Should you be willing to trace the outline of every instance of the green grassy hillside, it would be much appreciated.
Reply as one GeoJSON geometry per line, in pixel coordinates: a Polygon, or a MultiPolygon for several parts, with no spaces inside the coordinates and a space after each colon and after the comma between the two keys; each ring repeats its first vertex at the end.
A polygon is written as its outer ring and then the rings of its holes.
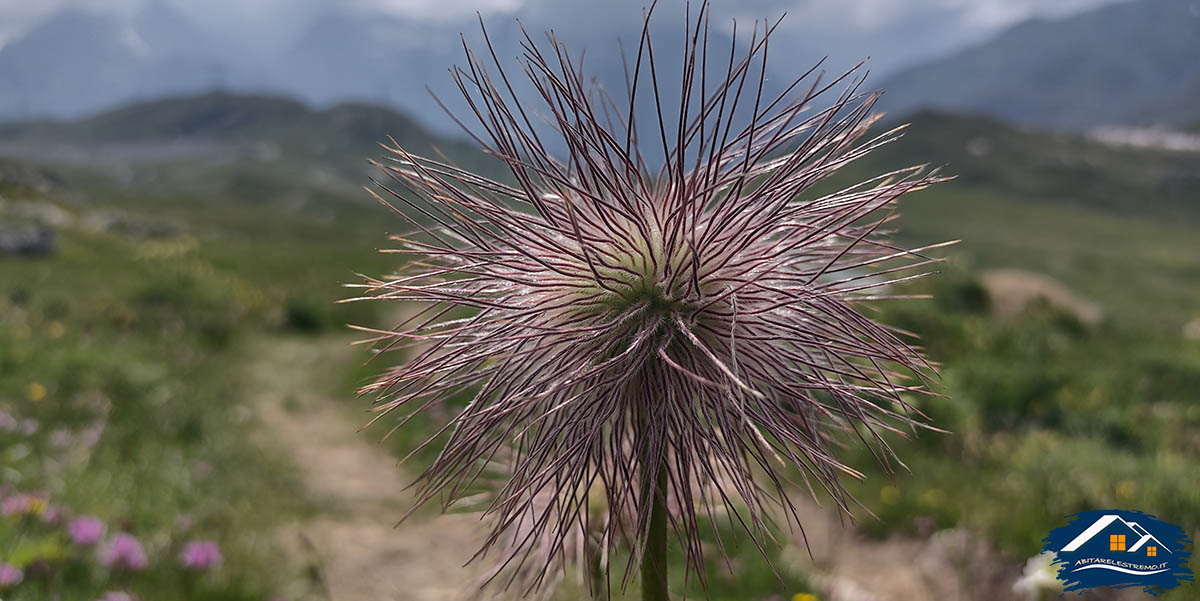
{"type": "Polygon", "coordinates": [[[106,164],[60,164],[0,158],[0,238],[31,224],[54,233],[48,254],[0,256],[0,498],[36,500],[0,517],[0,559],[24,570],[24,582],[0,593],[6,600],[96,599],[108,590],[128,591],[144,599],[263,599],[301,589],[319,593],[320,579],[284,559],[277,529],[312,512],[318,501],[306,496],[289,454],[274,444],[258,417],[257,391],[279,385],[257,370],[254,341],[286,336],[342,334],[345,323],[376,323],[375,307],[334,305],[342,293],[338,283],[356,281],[355,271],[384,272],[390,264],[374,252],[388,226],[385,212],[346,180],[306,177],[297,163],[193,161],[133,165],[123,171],[106,164]],[[96,516],[107,525],[107,538],[126,532],[141,542],[148,566],[124,569],[105,567],[101,550],[71,542],[69,523],[79,516],[96,516]],[[215,540],[225,558],[221,567],[199,574],[182,567],[179,558],[186,543],[198,540],[215,540]]]}
{"type": "MultiPolygon", "coordinates": [[[[0,431],[0,493],[38,493],[70,514],[93,514],[145,541],[151,566],[137,575],[107,572],[66,539],[62,528],[29,515],[0,517],[0,552],[25,566],[28,580],[5,599],[92,599],[113,586],[130,589],[146,599],[263,599],[306,577],[287,571],[272,534],[279,525],[311,511],[288,459],[260,433],[271,428],[254,418],[252,393],[271,376],[246,370],[261,340],[298,336],[323,345],[347,323],[383,324],[380,306],[334,304],[356,273],[387,274],[394,259],[373,253],[402,224],[363,192],[366,158],[382,154],[373,143],[390,133],[419,152],[435,146],[485,164],[462,143],[437,141],[391,111],[354,105],[316,111],[283,100],[213,95],[144,105],[77,122],[0,127],[5,150],[29,155],[0,160],[0,229],[31,223],[54,232],[54,251],[42,256],[0,256],[0,411],[40,425],[36,432],[0,431]],[[65,146],[107,148],[164,145],[182,140],[212,145],[182,156],[94,156],[56,161],[46,151],[65,146]],[[217,540],[227,558],[220,571],[197,578],[182,572],[175,559],[181,543],[197,538],[217,540]]],[[[972,528],[1015,563],[1036,553],[1046,532],[1075,510],[1110,507],[1138,508],[1195,531],[1200,528],[1200,346],[1188,329],[1200,315],[1200,200],[1195,193],[1200,154],[1121,151],[1079,138],[1020,131],[986,121],[921,113],[905,140],[845,170],[845,180],[916,162],[940,164],[960,178],[914,195],[901,206],[901,238],[912,244],[958,239],[941,278],[912,286],[937,298],[880,305],[886,320],[920,334],[930,355],[943,364],[943,399],[921,401],[925,410],[952,433],[897,443],[912,472],[872,474],[855,491],[880,518],[859,522],[868,534],[926,536],[926,525],[972,528]]],[[[755,567],[743,581],[718,580],[711,593],[716,599],[762,599],[793,594],[804,579],[787,575],[787,588],[755,567]]],[[[354,408],[349,388],[380,365],[324,375],[354,408]]],[[[397,451],[423,433],[407,429],[395,441],[397,451]]],[[[738,565],[760,565],[748,547],[738,565]]],[[[1181,590],[1167,599],[1191,599],[1195,590],[1181,590]]]]}
{"type": "Polygon", "coordinates": [[[1081,136],[1018,129],[992,120],[932,112],[923,112],[898,120],[912,124],[903,140],[868,158],[870,166],[924,162],[943,166],[958,179],[957,185],[988,191],[1025,204],[1070,205],[1129,217],[1171,222],[1200,222],[1200,153],[1146,150],[1112,147],[1081,136]]]}
{"type": "Polygon", "coordinates": [[[181,155],[194,160],[246,160],[330,171],[341,177],[358,181],[366,172],[366,158],[380,155],[379,143],[387,143],[389,135],[405,148],[421,154],[442,153],[466,166],[481,168],[480,155],[474,148],[459,141],[438,138],[410,119],[394,110],[362,103],[345,103],[326,109],[314,109],[294,100],[276,97],[213,93],[204,95],[170,98],[131,105],[74,121],[41,121],[0,124],[0,146],[8,153],[54,157],[58,154],[87,161],[112,162],[169,162],[181,155]]]}
{"type": "Polygon", "coordinates": [[[916,244],[958,238],[963,242],[951,251],[955,268],[971,273],[994,268],[1013,267],[1048,274],[1097,302],[1125,323],[1177,338],[1184,324],[1200,314],[1200,264],[1193,259],[1200,248],[1200,154],[1110,147],[1078,136],[1019,130],[990,120],[925,112],[902,121],[912,123],[901,140],[847,168],[838,178],[844,181],[913,164],[928,163],[957,178],[908,198],[900,207],[900,237],[916,244]]]}
{"type": "MultiPolygon", "coordinates": [[[[1114,149],[1079,137],[1020,131],[985,120],[924,113],[915,116],[905,139],[848,170],[849,177],[928,160],[959,179],[916,194],[900,206],[899,237],[915,245],[957,238],[941,278],[910,288],[936,295],[933,301],[906,301],[882,307],[888,320],[920,335],[931,356],[942,364],[945,399],[925,401],[924,407],[950,435],[927,434],[899,448],[910,469],[892,477],[877,473],[858,488],[862,500],[882,517],[863,526],[877,535],[961,525],[981,532],[1014,558],[1035,555],[1046,532],[1070,513],[1097,508],[1132,508],[1154,513],[1193,532],[1200,528],[1200,491],[1192,484],[1200,478],[1200,322],[1200,193],[1200,154],[1114,149]]],[[[1195,590],[1177,590],[1167,598],[1190,599],[1195,590]]]]}

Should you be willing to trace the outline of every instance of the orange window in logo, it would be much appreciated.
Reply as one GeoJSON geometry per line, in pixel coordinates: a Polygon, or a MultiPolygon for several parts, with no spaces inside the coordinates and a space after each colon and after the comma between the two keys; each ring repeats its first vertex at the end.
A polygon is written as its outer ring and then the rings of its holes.
{"type": "Polygon", "coordinates": [[[1110,551],[1126,551],[1126,539],[1125,535],[1110,535],[1110,551]]]}
{"type": "Polygon", "coordinates": [[[1156,557],[1157,555],[1157,547],[1153,546],[1148,546],[1146,550],[1148,558],[1149,557],[1156,557]]]}

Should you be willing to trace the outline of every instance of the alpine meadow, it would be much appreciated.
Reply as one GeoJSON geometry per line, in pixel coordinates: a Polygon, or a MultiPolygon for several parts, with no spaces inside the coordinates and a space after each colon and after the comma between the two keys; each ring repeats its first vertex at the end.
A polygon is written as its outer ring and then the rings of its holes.
{"type": "Polygon", "coordinates": [[[1114,582],[1063,598],[1194,600],[1200,508],[1200,118],[1199,8],[1193,0],[1088,0],[1056,6],[982,1],[952,9],[931,0],[792,3],[478,1],[474,2],[75,2],[0,7],[0,390],[0,599],[7,601],[397,600],[1046,601],[1087,579],[1062,576],[1075,516],[1144,515],[1125,538],[1096,529],[1097,544],[1141,562],[1182,560],[1171,587],[1114,582]]]}

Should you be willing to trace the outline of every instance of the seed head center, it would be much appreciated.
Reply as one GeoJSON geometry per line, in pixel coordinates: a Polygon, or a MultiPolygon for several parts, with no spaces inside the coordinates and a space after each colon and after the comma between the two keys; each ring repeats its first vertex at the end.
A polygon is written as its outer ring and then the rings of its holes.
{"type": "Polygon", "coordinates": [[[640,284],[633,286],[625,297],[625,303],[629,306],[644,305],[644,311],[650,315],[662,315],[680,312],[685,309],[685,303],[668,295],[661,285],[653,281],[643,280],[640,284]]]}

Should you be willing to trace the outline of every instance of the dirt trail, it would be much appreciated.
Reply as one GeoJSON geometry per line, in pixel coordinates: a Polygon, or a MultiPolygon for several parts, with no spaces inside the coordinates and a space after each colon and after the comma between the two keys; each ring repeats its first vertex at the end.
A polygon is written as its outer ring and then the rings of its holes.
{"type": "Polygon", "coordinates": [[[343,401],[323,396],[320,375],[337,372],[330,367],[353,360],[358,349],[351,348],[346,339],[284,339],[265,341],[258,353],[255,381],[271,386],[259,392],[259,412],[271,435],[290,455],[322,511],[304,522],[287,526],[280,534],[282,543],[309,572],[307,590],[294,591],[295,596],[336,601],[441,601],[457,599],[474,570],[461,567],[478,547],[480,528],[476,519],[467,515],[421,516],[396,526],[403,513],[411,506],[411,494],[404,490],[410,479],[384,447],[374,444],[372,434],[356,432],[361,425],[343,401]]]}
{"type": "MultiPolygon", "coordinates": [[[[785,555],[789,567],[805,574],[823,589],[821,601],[1026,601],[1028,592],[1014,590],[1014,584],[1021,578],[1024,562],[998,553],[986,539],[961,529],[951,529],[934,532],[925,538],[895,537],[884,540],[871,540],[862,536],[849,523],[843,528],[835,513],[806,500],[799,511],[812,553],[811,559],[801,542],[791,547],[785,555]]],[[[1116,590],[1100,588],[1083,595],[1089,601],[1131,601],[1146,597],[1139,589],[1116,590]]],[[[1057,593],[1044,593],[1042,598],[1057,598],[1057,593]]],[[[1081,598],[1076,592],[1063,598],[1072,599],[1081,598]]]]}
{"type": "Polygon", "coordinates": [[[820,507],[798,494],[796,498],[808,543],[807,551],[801,539],[784,554],[788,566],[805,574],[825,591],[822,598],[834,601],[992,601],[1022,599],[1011,587],[1020,575],[1019,566],[995,553],[985,542],[965,531],[947,530],[935,533],[927,538],[892,537],[886,540],[871,540],[861,535],[848,521],[843,526],[834,510],[820,507]]]}

